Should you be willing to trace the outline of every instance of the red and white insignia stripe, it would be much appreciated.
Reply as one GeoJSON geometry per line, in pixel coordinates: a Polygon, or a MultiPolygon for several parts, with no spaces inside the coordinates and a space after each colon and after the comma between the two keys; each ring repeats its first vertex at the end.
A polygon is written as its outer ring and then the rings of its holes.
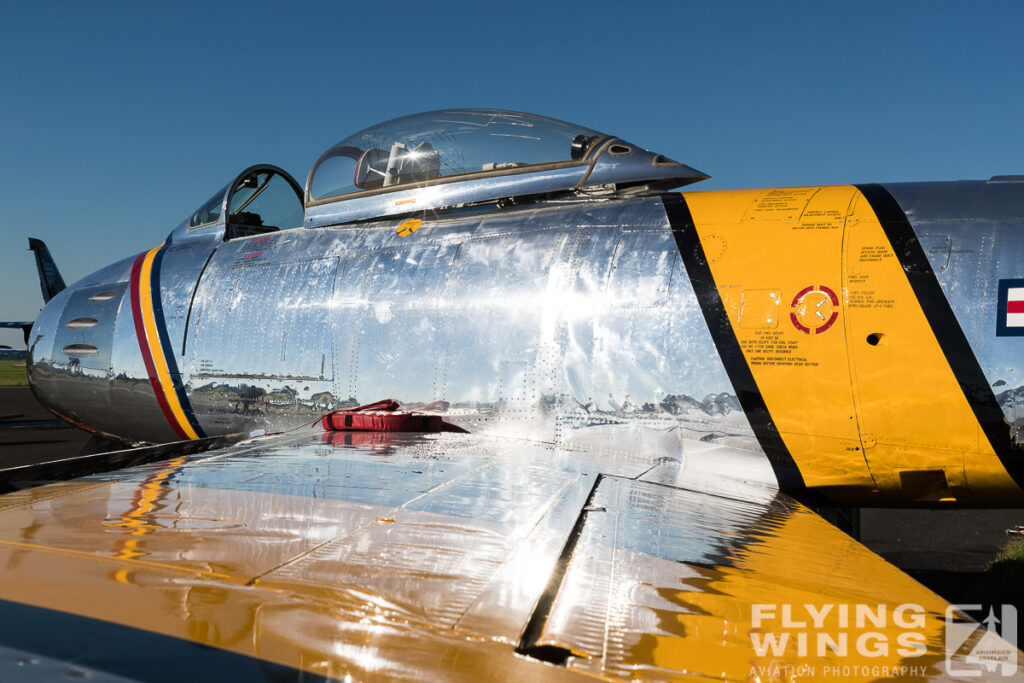
{"type": "Polygon", "coordinates": [[[1024,328],[1024,287],[1012,287],[1007,290],[1006,326],[1009,328],[1024,328]]]}

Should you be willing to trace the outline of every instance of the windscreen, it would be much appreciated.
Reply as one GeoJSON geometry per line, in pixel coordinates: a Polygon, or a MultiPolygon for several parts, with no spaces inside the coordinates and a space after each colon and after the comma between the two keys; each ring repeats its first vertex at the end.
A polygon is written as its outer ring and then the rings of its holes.
{"type": "Polygon", "coordinates": [[[196,211],[190,216],[188,224],[189,228],[210,224],[216,221],[220,218],[224,196],[227,187],[225,186],[219,190],[196,211]]]}
{"type": "Polygon", "coordinates": [[[303,206],[293,187],[281,175],[269,170],[260,170],[245,177],[237,183],[230,199],[229,214],[231,222],[243,222],[251,224],[255,220],[259,226],[284,230],[300,226],[303,220],[303,206]]]}

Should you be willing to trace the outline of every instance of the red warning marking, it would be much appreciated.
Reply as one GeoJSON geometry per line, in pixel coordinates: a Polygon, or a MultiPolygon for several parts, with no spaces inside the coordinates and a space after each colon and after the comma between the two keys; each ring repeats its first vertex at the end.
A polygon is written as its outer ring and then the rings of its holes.
{"type": "MultiPolygon", "coordinates": [[[[806,334],[819,334],[823,333],[833,326],[838,317],[838,311],[833,310],[830,317],[821,324],[813,329],[801,323],[797,315],[797,310],[809,293],[819,292],[825,295],[834,307],[838,307],[839,299],[835,292],[827,286],[808,286],[798,292],[792,301],[790,317],[792,323],[796,329],[806,334]]],[[[824,321],[824,316],[819,312],[818,314],[824,321]]],[[[821,301],[818,305],[819,307],[825,302],[821,301]]]]}
{"type": "Polygon", "coordinates": [[[254,252],[250,253],[246,253],[243,257],[247,259],[250,258],[254,258],[262,256],[262,252],[254,252]]]}
{"type": "Polygon", "coordinates": [[[263,237],[255,239],[252,241],[255,243],[267,242],[271,240],[273,238],[268,236],[269,237],[263,237]]]}
{"type": "Polygon", "coordinates": [[[805,333],[810,334],[810,329],[802,325],[799,321],[795,313],[790,312],[791,320],[796,329],[805,333]]]}
{"type": "Polygon", "coordinates": [[[807,294],[814,290],[816,288],[813,286],[809,286],[797,293],[790,307],[796,306],[803,298],[807,294]]]}
{"type": "Polygon", "coordinates": [[[824,332],[830,328],[834,324],[838,317],[838,311],[833,311],[831,316],[829,320],[825,323],[816,329],[816,334],[820,334],[824,332]]]}

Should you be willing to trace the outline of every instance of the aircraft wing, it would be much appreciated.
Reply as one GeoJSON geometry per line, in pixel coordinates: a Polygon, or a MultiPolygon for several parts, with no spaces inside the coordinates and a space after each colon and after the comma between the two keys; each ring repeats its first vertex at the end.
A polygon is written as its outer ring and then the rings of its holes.
{"type": "MultiPolygon", "coordinates": [[[[795,501],[764,486],[687,473],[681,463],[558,449],[544,445],[466,434],[319,433],[308,430],[12,492],[0,497],[0,680],[34,680],[77,672],[101,680],[368,680],[528,680],[602,678],[757,680],[871,680],[892,675],[945,680],[946,602],[795,501]],[[854,615],[860,604],[874,615],[858,626],[854,615]],[[834,649],[820,650],[820,632],[836,641],[834,649]]],[[[963,650],[989,634],[972,622],[964,625],[963,650]]]]}
{"type": "MultiPolygon", "coordinates": [[[[27,345],[30,330],[33,324],[31,321],[26,322],[22,321],[0,321],[0,329],[21,329],[27,345]]],[[[0,348],[0,358],[24,358],[26,354],[26,350],[22,349],[18,349],[0,348]]]]}

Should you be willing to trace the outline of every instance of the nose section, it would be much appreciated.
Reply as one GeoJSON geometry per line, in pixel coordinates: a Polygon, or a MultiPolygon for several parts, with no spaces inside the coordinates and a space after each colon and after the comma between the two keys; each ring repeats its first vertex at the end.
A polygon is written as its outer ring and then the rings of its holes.
{"type": "Polygon", "coordinates": [[[58,324],[68,298],[65,290],[52,298],[47,302],[33,324],[27,342],[26,364],[29,384],[37,400],[43,405],[50,408],[54,398],[51,394],[56,390],[52,383],[53,375],[54,357],[53,348],[58,324]]]}
{"type": "Polygon", "coordinates": [[[67,288],[49,301],[38,317],[30,333],[29,348],[26,360],[30,385],[38,400],[51,411],[78,425],[108,431],[112,417],[110,409],[111,351],[116,319],[125,287],[124,282],[116,284],[67,288]]]}

